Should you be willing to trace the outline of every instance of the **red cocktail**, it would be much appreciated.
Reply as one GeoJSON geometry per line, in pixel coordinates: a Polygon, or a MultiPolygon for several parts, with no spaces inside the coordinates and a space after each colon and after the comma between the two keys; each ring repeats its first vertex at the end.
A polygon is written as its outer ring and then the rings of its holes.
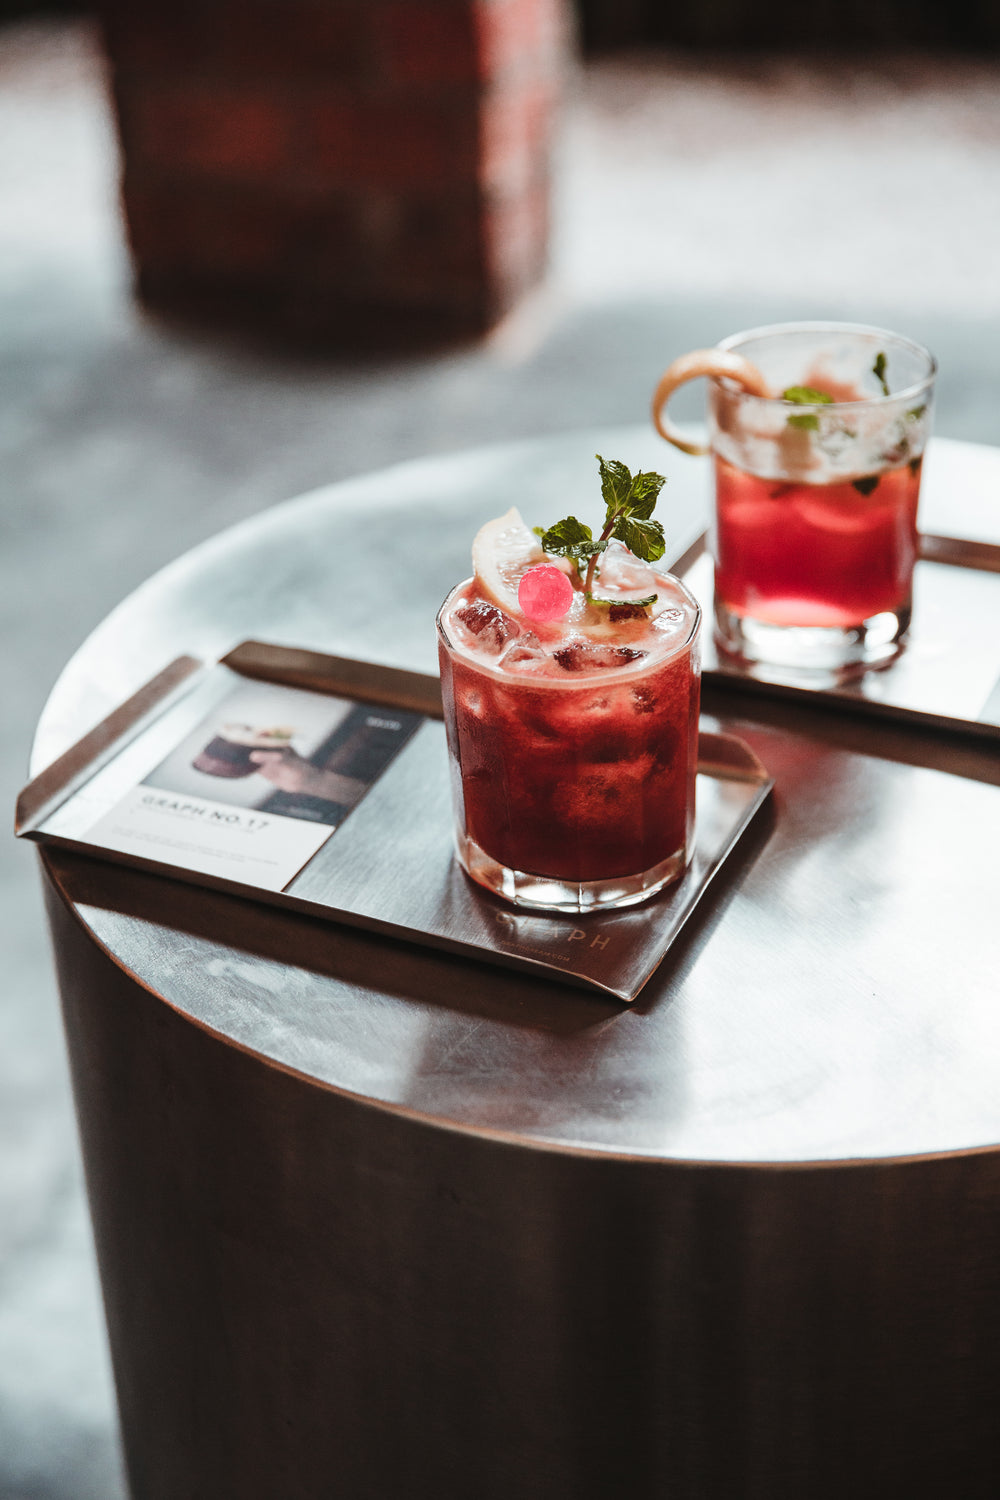
{"type": "Polygon", "coordinates": [[[912,576],[917,553],[917,508],[921,467],[919,459],[860,481],[817,484],[759,478],[716,457],[715,595],[727,611],[771,625],[849,629],[884,613],[896,614],[903,625],[909,623],[912,576]]]}
{"type": "MultiPolygon", "coordinates": [[[[459,836],[470,844],[470,860],[479,854],[513,871],[575,886],[651,875],[640,894],[684,869],[693,825],[699,686],[695,646],[696,607],[678,592],[679,605],[668,629],[623,632],[613,645],[572,638],[518,651],[516,633],[501,656],[490,659],[465,621],[478,622],[474,581],[453,592],[442,611],[440,651],[445,714],[464,823],[459,836]]],[[[494,628],[509,630],[516,623],[495,612],[494,628]]]]}
{"type": "Polygon", "coordinates": [[[674,361],[660,380],[654,398],[654,420],[662,435],[686,451],[714,454],[716,483],[714,542],[716,639],[726,657],[762,675],[794,680],[804,673],[815,684],[818,673],[840,679],[891,660],[901,648],[911,621],[913,573],[918,551],[917,508],[923,454],[929,436],[936,364],[926,349],[889,331],[848,324],[784,324],[733,336],[713,350],[697,350],[674,361]],[[665,407],[677,386],[701,374],[709,379],[709,443],[691,440],[671,422],[665,407]]]}
{"type": "MultiPolygon", "coordinates": [[[[516,903],[577,911],[639,901],[682,873],[689,860],[693,835],[700,675],[697,604],[677,580],[644,567],[615,542],[606,559],[602,592],[619,603],[594,605],[583,591],[574,592],[565,617],[546,623],[498,606],[498,586],[474,577],[452,590],[438,617],[442,686],[453,779],[459,859],[473,878],[516,903]]],[[[516,523],[531,549],[538,547],[517,516],[516,523]]]]}

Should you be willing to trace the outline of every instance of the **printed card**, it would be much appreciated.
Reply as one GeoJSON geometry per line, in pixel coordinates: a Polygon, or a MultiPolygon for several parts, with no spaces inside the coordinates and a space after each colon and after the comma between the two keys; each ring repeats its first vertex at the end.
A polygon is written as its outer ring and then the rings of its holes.
{"type": "Polygon", "coordinates": [[[266,683],[249,682],[234,689],[156,767],[87,830],[87,841],[100,847],[273,891],[282,891],[345,820],[423,721],[419,714],[396,708],[385,709],[266,683]]]}

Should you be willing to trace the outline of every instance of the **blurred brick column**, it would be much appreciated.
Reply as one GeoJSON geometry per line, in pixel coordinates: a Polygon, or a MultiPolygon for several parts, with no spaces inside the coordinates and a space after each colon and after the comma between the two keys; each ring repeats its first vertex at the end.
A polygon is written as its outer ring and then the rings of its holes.
{"type": "Polygon", "coordinates": [[[487,328],[542,276],[546,256],[551,133],[567,42],[565,0],[102,0],[124,159],[123,199],[140,295],[151,307],[266,327],[323,345],[395,345],[474,334],[487,328]]]}

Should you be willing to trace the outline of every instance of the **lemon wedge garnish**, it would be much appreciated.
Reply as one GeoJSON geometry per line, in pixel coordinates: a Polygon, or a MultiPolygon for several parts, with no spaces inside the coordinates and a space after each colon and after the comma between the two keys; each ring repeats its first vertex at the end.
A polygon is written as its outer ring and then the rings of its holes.
{"type": "Polygon", "coordinates": [[[558,566],[563,560],[546,557],[537,538],[526,526],[518,510],[513,506],[507,513],[486,523],[475,536],[472,547],[472,560],[480,595],[509,615],[519,616],[518,585],[525,571],[542,563],[553,563],[558,566]]]}

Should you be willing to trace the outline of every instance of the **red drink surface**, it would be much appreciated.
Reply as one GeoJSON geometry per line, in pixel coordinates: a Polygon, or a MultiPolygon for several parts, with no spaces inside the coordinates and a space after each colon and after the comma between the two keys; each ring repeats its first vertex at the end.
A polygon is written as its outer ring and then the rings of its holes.
{"type": "Polygon", "coordinates": [[[731,612],[774,625],[841,628],[855,626],[885,611],[897,611],[909,604],[917,547],[917,506],[920,478],[920,461],[882,472],[870,494],[862,493],[855,484],[868,488],[870,480],[814,484],[756,477],[716,457],[717,534],[715,587],[717,596],[731,612]]]}
{"type": "Polygon", "coordinates": [[[688,847],[693,825],[700,680],[696,641],[691,642],[695,613],[666,640],[645,621],[626,623],[621,635],[636,657],[620,667],[565,671],[550,658],[520,674],[483,661],[454,646],[460,634],[454,610],[475,593],[465,584],[442,613],[442,625],[454,648],[440,647],[442,685],[453,772],[459,783],[467,835],[494,860],[516,871],[568,881],[591,881],[640,874],[688,847]]]}

